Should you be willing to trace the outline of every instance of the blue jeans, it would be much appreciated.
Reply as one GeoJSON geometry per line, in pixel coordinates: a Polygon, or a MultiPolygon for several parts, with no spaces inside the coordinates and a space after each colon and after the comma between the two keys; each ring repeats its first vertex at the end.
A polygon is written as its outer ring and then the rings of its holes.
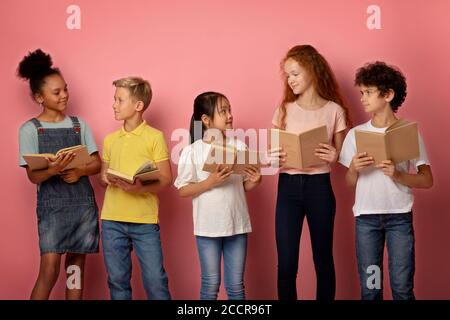
{"type": "Polygon", "coordinates": [[[363,300],[383,300],[383,257],[385,240],[387,245],[389,261],[388,260],[389,269],[390,283],[392,294],[394,300],[414,300],[413,284],[415,267],[414,238],[414,234],[412,218],[412,212],[407,213],[395,214],[379,214],[361,215],[356,218],[356,251],[358,263],[358,270],[360,278],[361,296],[363,300]],[[370,266],[375,266],[379,272],[379,286],[374,285],[375,269],[370,266]]]}
{"type": "Polygon", "coordinates": [[[148,224],[130,223],[102,220],[102,238],[104,259],[108,275],[108,284],[112,300],[132,300],[132,291],[130,282],[132,270],[131,251],[135,249],[140,265],[143,283],[148,299],[161,300],[166,300],[170,299],[170,294],[168,288],[168,279],[163,266],[163,259],[160,238],[160,229],[158,224],[148,224]]]}
{"type": "Polygon", "coordinates": [[[198,249],[201,267],[201,284],[200,299],[205,300],[216,300],[218,295],[221,279],[221,257],[223,251],[224,261],[224,282],[229,300],[245,300],[244,278],[244,274],[247,246],[247,234],[239,234],[237,235],[222,237],[210,237],[196,236],[196,240],[198,249]]]}

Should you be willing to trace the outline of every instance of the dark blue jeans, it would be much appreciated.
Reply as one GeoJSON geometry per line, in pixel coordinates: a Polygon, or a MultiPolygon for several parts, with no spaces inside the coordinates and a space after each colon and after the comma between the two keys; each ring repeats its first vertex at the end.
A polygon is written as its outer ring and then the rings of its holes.
{"type": "Polygon", "coordinates": [[[363,300],[383,300],[383,259],[385,241],[387,245],[390,283],[392,294],[394,300],[414,300],[413,285],[415,266],[414,239],[414,234],[412,218],[412,213],[411,213],[389,214],[375,214],[361,215],[356,218],[356,251],[358,263],[358,270],[360,278],[361,296],[363,300]],[[380,279],[375,279],[378,275],[380,279]]]}
{"type": "Polygon", "coordinates": [[[296,282],[298,266],[300,241],[304,217],[306,216],[310,232],[313,257],[317,279],[317,289],[316,298],[322,300],[332,300],[335,296],[335,273],[333,257],[333,235],[335,211],[336,205],[329,174],[306,175],[302,174],[290,175],[282,172],[279,177],[276,211],[276,238],[278,258],[278,296],[280,300],[297,300],[297,293],[296,282]]]}

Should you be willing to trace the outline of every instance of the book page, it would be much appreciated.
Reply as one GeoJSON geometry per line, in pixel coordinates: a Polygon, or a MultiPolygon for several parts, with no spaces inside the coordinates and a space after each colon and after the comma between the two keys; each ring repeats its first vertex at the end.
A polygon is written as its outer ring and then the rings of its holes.
{"type": "Polygon", "coordinates": [[[77,150],[82,148],[86,148],[86,146],[80,145],[75,145],[77,146],[73,146],[61,149],[56,153],[56,156],[61,155],[67,152],[71,151],[75,152],[77,150]]]}
{"type": "Polygon", "coordinates": [[[112,169],[110,168],[108,168],[106,174],[115,178],[124,180],[127,182],[132,183],[130,184],[134,183],[135,178],[134,177],[112,169]]]}
{"type": "Polygon", "coordinates": [[[152,171],[157,170],[156,166],[154,165],[152,161],[147,161],[139,167],[136,171],[135,175],[147,172],[151,172],[152,171]]]}

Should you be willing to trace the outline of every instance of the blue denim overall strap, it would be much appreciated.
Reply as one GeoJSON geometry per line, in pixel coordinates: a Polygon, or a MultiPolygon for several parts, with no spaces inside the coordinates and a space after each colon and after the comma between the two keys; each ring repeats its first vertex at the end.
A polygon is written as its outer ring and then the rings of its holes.
{"type": "MultiPolygon", "coordinates": [[[[93,190],[88,177],[83,176],[75,183],[66,183],[58,174],[39,184],[37,199],[37,211],[41,254],[47,252],[54,252],[63,253],[68,252],[81,253],[98,252],[98,211],[93,190]]],[[[71,117],[73,128],[44,128],[37,118],[29,120],[36,126],[38,137],[39,153],[50,153],[54,154],[60,149],[81,144],[81,136],[80,123],[77,117],[71,117]]]]}

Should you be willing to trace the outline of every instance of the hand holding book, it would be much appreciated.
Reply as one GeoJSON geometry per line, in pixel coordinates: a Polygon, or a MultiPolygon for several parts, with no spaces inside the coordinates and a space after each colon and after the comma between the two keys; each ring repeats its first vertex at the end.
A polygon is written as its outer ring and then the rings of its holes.
{"type": "Polygon", "coordinates": [[[215,171],[210,174],[206,180],[206,184],[207,183],[209,188],[213,188],[218,186],[224,183],[233,172],[230,166],[226,165],[218,165],[215,167],[215,171]]]}
{"type": "Polygon", "coordinates": [[[353,171],[359,172],[363,169],[374,164],[374,159],[373,157],[368,155],[367,152],[360,152],[353,157],[350,166],[350,170],[355,170],[353,171]]]}
{"type": "Polygon", "coordinates": [[[259,168],[255,166],[249,166],[245,168],[243,172],[244,174],[248,179],[248,181],[255,183],[259,182],[261,178],[261,173],[260,168],[259,168]]]}
{"type": "Polygon", "coordinates": [[[67,153],[59,154],[56,156],[49,157],[45,157],[46,160],[48,164],[48,167],[49,171],[53,173],[54,175],[59,174],[65,170],[75,157],[75,154],[71,152],[65,152],[67,153]]]}
{"type": "Polygon", "coordinates": [[[148,161],[143,164],[131,175],[121,172],[117,170],[113,170],[112,168],[108,168],[106,172],[108,180],[113,183],[118,180],[122,180],[130,184],[135,184],[138,180],[142,183],[150,182],[154,181],[159,180],[160,170],[150,161],[148,161]]]}
{"type": "Polygon", "coordinates": [[[136,179],[134,183],[130,183],[125,180],[124,180],[117,178],[112,177],[110,180],[111,181],[111,185],[118,187],[127,192],[139,194],[140,193],[142,193],[144,185],[143,184],[140,179],[136,179]]]}
{"type": "Polygon", "coordinates": [[[282,147],[277,147],[279,148],[273,148],[267,151],[266,155],[265,153],[265,158],[262,162],[270,164],[271,167],[278,168],[284,166],[284,165],[286,161],[286,153],[282,147]]]}
{"type": "Polygon", "coordinates": [[[319,148],[315,149],[315,151],[314,155],[320,159],[327,162],[331,164],[336,162],[338,158],[338,154],[336,148],[328,144],[324,143],[319,143],[319,148]]]}
{"type": "Polygon", "coordinates": [[[395,169],[395,164],[390,160],[385,160],[380,163],[381,164],[376,165],[376,168],[378,168],[382,170],[384,174],[384,175],[394,179],[398,172],[395,169]]]}
{"type": "Polygon", "coordinates": [[[239,150],[234,147],[221,144],[214,143],[211,145],[211,149],[205,162],[202,170],[212,173],[220,171],[220,169],[226,166],[236,174],[244,174],[245,169],[251,166],[261,167],[260,159],[261,153],[256,151],[248,150],[239,150]]]}
{"type": "Polygon", "coordinates": [[[77,145],[70,147],[64,148],[60,150],[55,154],[48,153],[40,154],[24,154],[23,157],[26,162],[28,166],[31,170],[40,170],[50,168],[50,170],[55,172],[56,174],[64,170],[82,167],[91,161],[90,156],[85,145],[77,145]]]}

